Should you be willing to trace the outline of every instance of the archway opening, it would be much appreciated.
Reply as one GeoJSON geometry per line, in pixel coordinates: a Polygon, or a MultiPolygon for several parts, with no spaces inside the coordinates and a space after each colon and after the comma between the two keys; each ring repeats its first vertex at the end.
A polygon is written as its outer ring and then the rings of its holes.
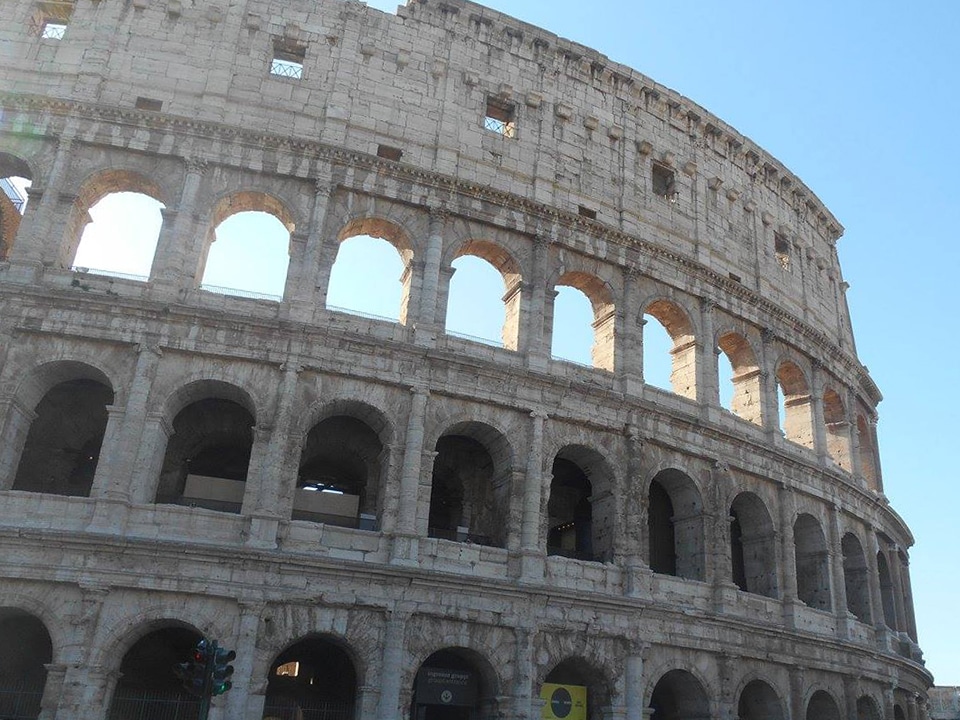
{"type": "Polygon", "coordinates": [[[149,277],[163,220],[161,212],[165,205],[151,196],[140,192],[120,191],[106,194],[89,208],[90,223],[83,230],[72,265],[74,270],[146,281],[149,277]]]}
{"type": "Polygon", "coordinates": [[[743,689],[738,702],[738,715],[740,720],[784,720],[782,705],[775,691],[766,683],[760,680],[753,680],[743,689]]]}
{"type": "Polygon", "coordinates": [[[411,713],[412,720],[480,720],[491,717],[498,717],[497,689],[495,683],[495,674],[486,661],[473,651],[463,648],[447,648],[434,653],[425,660],[417,672],[413,691],[411,713]]]}
{"type": "Polygon", "coordinates": [[[301,454],[297,489],[293,510],[293,519],[310,521],[364,529],[375,529],[382,479],[382,459],[384,447],[376,432],[365,421],[346,415],[334,415],[319,422],[308,433],[301,454]]]}
{"type": "Polygon", "coordinates": [[[45,394],[36,407],[36,418],[31,422],[12,489],[61,495],[86,497],[90,495],[108,420],[108,406],[112,404],[114,396],[112,389],[102,382],[88,378],[79,378],[56,384],[45,394]]]}
{"type": "Polygon", "coordinates": [[[47,675],[46,666],[52,662],[52,644],[50,636],[43,622],[31,614],[15,608],[0,608],[0,670],[0,718],[35,720],[39,715],[47,675]]]}
{"type": "MultiPolygon", "coordinates": [[[[587,301],[590,307],[589,325],[591,340],[589,365],[613,372],[615,364],[616,309],[609,289],[605,283],[595,276],[588,273],[575,271],[563,274],[557,281],[558,300],[562,292],[568,299],[572,294],[578,303],[582,303],[578,295],[587,301]]],[[[555,339],[560,329],[566,334],[569,320],[580,318],[580,313],[574,314],[572,318],[566,316],[562,305],[558,308],[555,301],[553,319],[553,333],[555,339]]]]}
{"type": "Polygon", "coordinates": [[[699,680],[689,672],[681,670],[671,670],[662,676],[656,685],[651,696],[650,707],[652,711],[651,720],[702,720],[710,716],[709,700],[705,690],[699,680]]]}
{"type": "Polygon", "coordinates": [[[651,483],[648,495],[648,529],[649,565],[654,572],[702,581],[704,570],[703,513],[700,494],[692,480],[680,470],[668,469],[660,472],[651,483]]]}
{"type": "Polygon", "coordinates": [[[432,537],[504,548],[506,542],[510,488],[510,453],[505,439],[494,429],[479,423],[465,423],[449,429],[437,441],[433,468],[428,528],[428,535],[432,537]]]}
{"type": "Polygon", "coordinates": [[[326,301],[327,309],[406,324],[409,310],[412,251],[401,249],[396,238],[400,231],[388,223],[367,223],[349,227],[344,231],[331,272],[326,301]],[[353,234],[362,228],[371,234],[353,234]]]}
{"type": "Polygon", "coordinates": [[[762,425],[762,405],[761,400],[762,392],[760,368],[752,347],[745,337],[733,332],[727,332],[720,336],[718,343],[720,354],[720,396],[721,404],[739,417],[757,425],[762,425]]]}
{"type": "Polygon", "coordinates": [[[779,365],[776,375],[781,411],[781,428],[786,439],[808,448],[814,448],[814,441],[810,393],[807,381],[801,370],[793,362],[785,361],[779,365]]]}
{"type": "Polygon", "coordinates": [[[857,537],[850,532],[843,536],[841,543],[847,609],[861,621],[865,623],[872,623],[872,618],[870,603],[869,574],[865,555],[861,544],[857,537]]]}
{"type": "Polygon", "coordinates": [[[827,451],[830,457],[838,466],[847,471],[851,471],[850,454],[850,435],[845,406],[839,394],[834,389],[827,387],[824,392],[823,399],[823,411],[826,430],[827,451]]]}
{"type": "Polygon", "coordinates": [[[593,365],[591,354],[594,337],[593,323],[594,313],[588,297],[581,291],[574,287],[558,286],[553,308],[553,324],[551,353],[553,358],[588,366],[593,365]]]}
{"type": "Polygon", "coordinates": [[[857,720],[881,720],[882,715],[876,702],[868,696],[865,695],[858,698],[856,705],[857,720]]]}
{"type": "Polygon", "coordinates": [[[798,516],[794,526],[794,534],[797,592],[800,601],[813,608],[821,610],[830,610],[832,606],[829,565],[826,541],[819,521],[811,515],[805,513],[798,516]]]}
{"type": "Polygon", "coordinates": [[[806,720],[841,720],[840,711],[834,699],[826,691],[818,690],[811,697],[807,707],[806,716],[806,720]]]}
{"type": "Polygon", "coordinates": [[[461,246],[452,265],[453,273],[448,288],[446,320],[446,333],[513,350],[518,349],[521,306],[522,279],[519,267],[511,255],[497,244],[482,240],[472,240],[461,246]]]}
{"type": "Polygon", "coordinates": [[[554,707],[587,708],[583,716],[588,720],[603,718],[610,705],[610,693],[607,681],[602,672],[582,658],[567,658],[555,666],[545,677],[540,696],[554,707]]]}
{"type": "Polygon", "coordinates": [[[898,630],[895,601],[894,586],[886,557],[882,550],[877,553],[877,563],[884,621],[887,627],[893,630],[898,630]]]}
{"type": "Polygon", "coordinates": [[[174,673],[175,665],[188,661],[193,650],[202,638],[196,630],[182,626],[168,626],[150,632],[138,640],[125,654],[119,668],[120,674],[110,707],[109,720],[126,720],[131,717],[140,720],[166,720],[172,718],[196,719],[200,701],[183,689],[181,681],[174,673]]]}
{"type": "Polygon", "coordinates": [[[156,502],[202,507],[223,512],[240,513],[252,447],[252,428],[256,422],[249,410],[233,400],[213,397],[196,401],[183,408],[173,420],[173,433],[168,442],[161,473],[156,502]]]}
{"type": "Polygon", "coordinates": [[[732,578],[734,583],[743,591],[774,598],[778,596],[777,578],[775,556],[775,536],[772,520],[762,500],[753,493],[743,492],[735,498],[730,511],[731,523],[730,527],[732,578]]]}
{"type": "Polygon", "coordinates": [[[263,720],[353,720],[358,688],[357,671],[349,654],[339,643],[322,637],[314,637],[296,643],[279,654],[271,666],[268,678],[263,720]]]}
{"type": "Polygon", "coordinates": [[[694,401],[697,396],[696,369],[696,340],[691,323],[682,309],[672,302],[661,299],[648,304],[644,318],[643,342],[644,348],[644,378],[646,383],[652,384],[694,401]],[[658,361],[657,357],[662,353],[662,337],[658,343],[656,329],[658,325],[665,331],[669,338],[667,345],[670,358],[671,356],[669,382],[664,382],[657,371],[662,365],[662,358],[658,361]]]}
{"type": "Polygon", "coordinates": [[[13,245],[28,203],[28,190],[32,184],[30,168],[26,162],[16,156],[0,152],[0,261],[6,260],[13,245]]]}

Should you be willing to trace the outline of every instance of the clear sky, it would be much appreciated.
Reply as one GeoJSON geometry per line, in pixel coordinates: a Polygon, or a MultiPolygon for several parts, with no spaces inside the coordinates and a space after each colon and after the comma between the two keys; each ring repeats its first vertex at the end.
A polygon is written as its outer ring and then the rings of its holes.
{"type": "MultiPolygon", "coordinates": [[[[960,386],[951,373],[960,370],[960,322],[948,294],[960,266],[958,183],[953,174],[960,166],[960,145],[953,135],[960,99],[960,1],[928,0],[908,5],[887,0],[814,0],[786,3],[765,0],[665,2],[638,0],[488,0],[488,5],[593,48],[682,93],[737,128],[788,166],[818,195],[847,229],[839,247],[860,358],[884,393],[879,431],[886,494],[916,535],[911,568],[921,645],[938,685],[960,685],[960,627],[952,604],[960,600],[960,541],[956,516],[960,493],[950,451],[950,417],[960,410],[960,386]]],[[[453,330],[495,338],[503,308],[495,301],[488,311],[471,304],[451,310],[453,330]],[[478,317],[490,321],[478,328],[478,317]]],[[[330,302],[384,315],[382,301],[359,307],[349,295],[349,274],[332,280],[330,302]]],[[[385,305],[398,303],[400,258],[377,269],[395,294],[385,305]]],[[[582,334],[554,352],[589,363],[582,334]]],[[[283,277],[269,281],[270,271],[251,260],[267,284],[258,290],[280,295],[283,277]]],[[[484,272],[463,257],[453,283],[484,272]]],[[[353,244],[359,268],[372,273],[362,258],[376,242],[353,244]]],[[[204,278],[208,284],[237,287],[228,267],[226,275],[204,278]]],[[[394,12],[398,3],[372,0],[370,6],[394,12]]],[[[76,264],[103,267],[98,258],[78,258],[76,264]]],[[[558,299],[578,312],[576,294],[558,299]]],[[[590,315],[581,302],[582,326],[590,315]]],[[[211,272],[221,265],[211,255],[211,272]]]]}

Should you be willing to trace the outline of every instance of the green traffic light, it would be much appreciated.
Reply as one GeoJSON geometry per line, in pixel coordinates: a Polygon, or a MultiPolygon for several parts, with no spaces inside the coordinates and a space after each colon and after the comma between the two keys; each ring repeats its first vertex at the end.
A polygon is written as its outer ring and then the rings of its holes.
{"type": "Polygon", "coordinates": [[[221,682],[214,683],[213,688],[212,695],[217,696],[222,695],[231,689],[232,685],[231,681],[223,681],[221,682]]]}

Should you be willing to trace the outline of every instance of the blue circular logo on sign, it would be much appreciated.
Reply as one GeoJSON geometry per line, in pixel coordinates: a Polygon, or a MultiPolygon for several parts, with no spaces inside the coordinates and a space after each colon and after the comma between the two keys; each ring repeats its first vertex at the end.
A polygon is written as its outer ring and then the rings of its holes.
{"type": "Polygon", "coordinates": [[[551,696],[550,704],[553,715],[558,718],[565,718],[571,713],[573,704],[571,694],[564,688],[556,688],[551,696]]]}

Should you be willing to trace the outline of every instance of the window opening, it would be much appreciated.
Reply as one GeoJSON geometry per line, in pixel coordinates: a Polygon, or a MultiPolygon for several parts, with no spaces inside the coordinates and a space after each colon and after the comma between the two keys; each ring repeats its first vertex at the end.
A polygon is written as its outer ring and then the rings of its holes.
{"type": "Polygon", "coordinates": [[[353,718],[355,714],[354,705],[357,692],[357,673],[349,654],[338,644],[323,638],[311,638],[297,643],[284,651],[276,658],[268,675],[263,718],[353,718]]]}
{"type": "Polygon", "coordinates": [[[800,514],[794,526],[795,560],[798,599],[810,607],[822,610],[830,610],[832,605],[829,569],[825,537],[818,521],[810,514],[800,514]]]}
{"type": "Polygon", "coordinates": [[[119,192],[106,195],[90,208],[89,214],[93,221],[83,230],[72,267],[76,270],[145,281],[149,276],[163,219],[161,212],[164,205],[148,195],[132,192],[119,192]]]}
{"type": "Polygon", "coordinates": [[[721,407],[733,412],[732,404],[734,392],[734,368],[729,356],[724,352],[718,348],[718,369],[719,391],[719,399],[721,407]]]}
{"type": "Polygon", "coordinates": [[[671,202],[675,201],[678,194],[675,181],[675,173],[668,168],[655,162],[652,167],[652,190],[655,195],[670,200],[671,202]]]}
{"type": "Polygon", "coordinates": [[[446,330],[448,334],[503,348],[507,315],[503,299],[504,279],[499,271],[488,261],[477,256],[465,255],[454,260],[452,266],[456,271],[450,281],[446,322],[446,330]]]}
{"type": "Polygon", "coordinates": [[[135,108],[145,110],[158,112],[162,110],[163,103],[161,100],[145,97],[137,97],[135,104],[135,108]]]}
{"type": "Polygon", "coordinates": [[[289,262],[290,231],[278,218],[269,213],[261,211],[242,211],[228,217],[216,228],[213,241],[209,249],[203,270],[201,288],[214,293],[274,301],[280,301],[283,296],[289,262]]]}
{"type": "Polygon", "coordinates": [[[580,205],[578,208],[578,214],[582,217],[593,220],[597,219],[597,211],[592,209],[585,206],[580,205]]]}
{"type": "Polygon", "coordinates": [[[64,38],[67,27],[67,23],[59,21],[49,20],[43,23],[41,34],[41,38],[45,39],[60,40],[64,38]]]}
{"type": "Polygon", "coordinates": [[[275,41],[273,55],[270,68],[270,75],[298,80],[302,79],[303,73],[306,48],[287,41],[275,41]]]}
{"type": "Polygon", "coordinates": [[[512,138],[516,136],[516,105],[496,98],[490,97],[487,101],[484,122],[484,128],[507,138],[512,138]]]}
{"type": "Polygon", "coordinates": [[[394,245],[384,239],[365,235],[358,235],[341,241],[331,272],[326,301],[327,309],[395,322],[400,322],[405,319],[404,300],[409,282],[403,258],[394,245]]]}
{"type": "Polygon", "coordinates": [[[648,314],[643,316],[645,323],[643,327],[643,360],[644,382],[664,390],[672,392],[671,373],[672,366],[671,353],[673,342],[665,327],[653,316],[648,314]]]}
{"type": "Polygon", "coordinates": [[[393,161],[400,161],[404,152],[399,148],[391,146],[380,144],[377,150],[377,156],[381,158],[393,161]]]}
{"type": "Polygon", "coordinates": [[[40,716],[41,704],[47,673],[46,667],[52,662],[52,643],[45,625],[36,617],[20,610],[11,608],[1,608],[0,613],[0,636],[4,641],[0,650],[0,714],[6,718],[36,718],[40,716]]]}
{"type": "Polygon", "coordinates": [[[506,502],[507,483],[495,476],[495,464],[492,456],[484,445],[470,437],[452,434],[441,437],[436,444],[437,456],[434,461],[429,512],[428,533],[430,537],[500,547],[505,545],[503,510],[506,502]]]}
{"type": "Polygon", "coordinates": [[[588,297],[580,290],[571,286],[556,286],[557,293],[554,303],[553,313],[552,356],[557,359],[592,367],[591,349],[594,339],[594,331],[592,326],[594,319],[594,312],[588,297]]]}
{"type": "MultiPolygon", "coordinates": [[[[14,243],[28,201],[27,194],[27,189],[31,184],[30,180],[16,176],[0,177],[0,260],[5,259],[14,243]]],[[[0,166],[2,166],[3,159],[0,153],[0,166]]]]}
{"type": "Polygon", "coordinates": [[[777,262],[782,269],[786,270],[790,270],[790,245],[788,239],[782,234],[777,231],[774,235],[775,254],[777,262]]]}

